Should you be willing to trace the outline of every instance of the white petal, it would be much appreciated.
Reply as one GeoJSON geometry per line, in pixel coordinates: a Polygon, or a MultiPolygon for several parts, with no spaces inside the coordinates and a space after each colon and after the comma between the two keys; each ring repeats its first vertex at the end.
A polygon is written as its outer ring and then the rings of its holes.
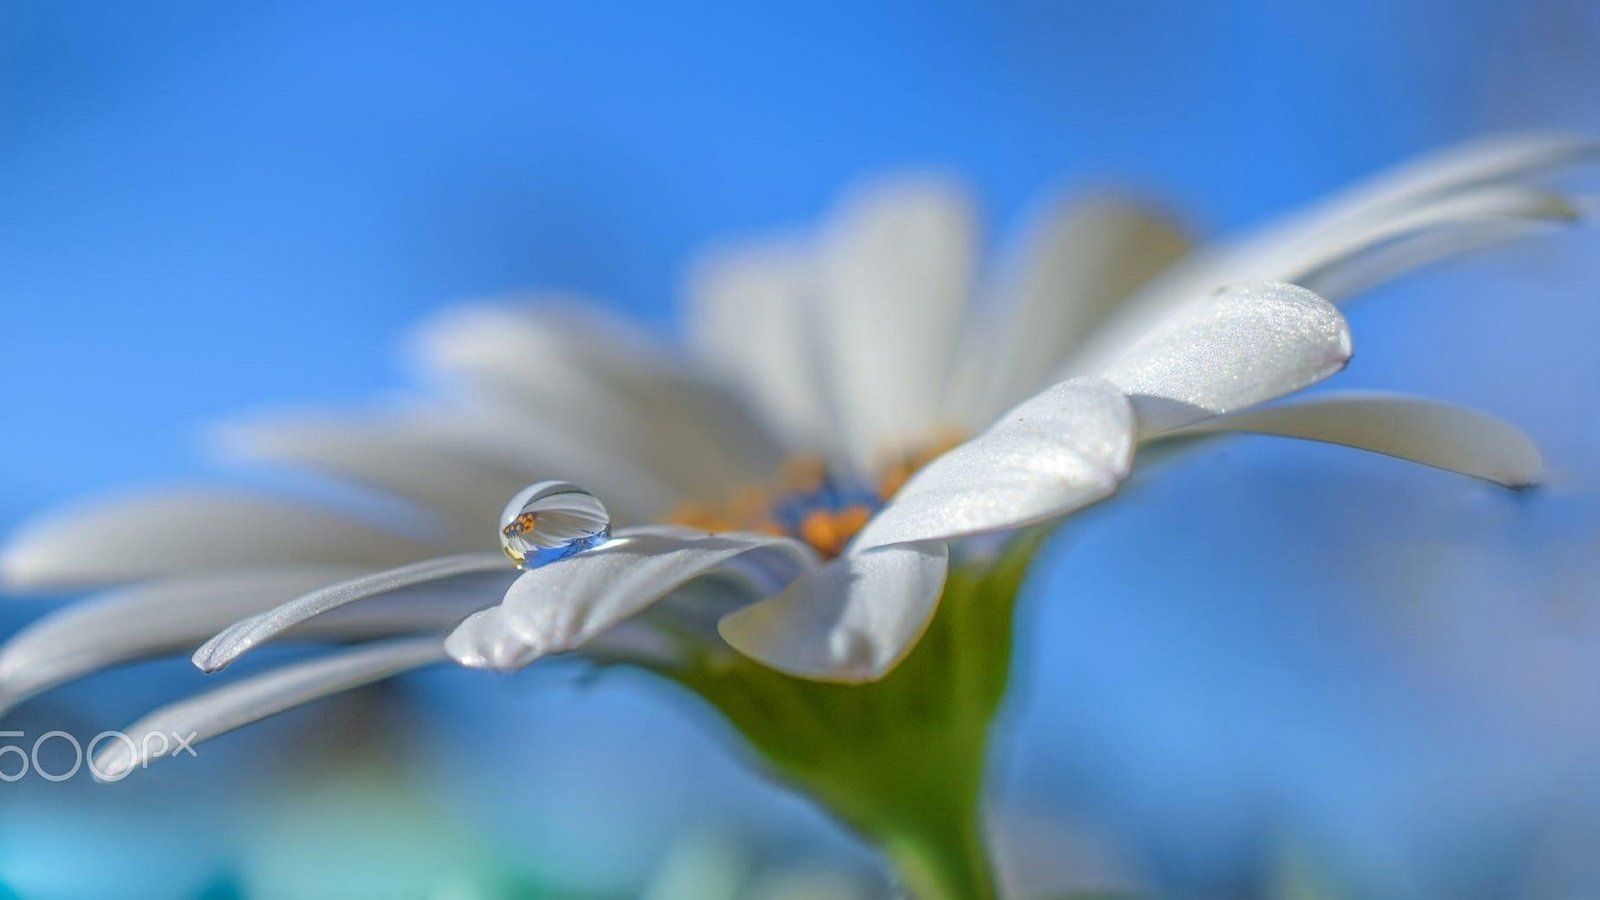
{"type": "Polygon", "coordinates": [[[951,185],[929,179],[883,183],[848,200],[822,240],[818,323],[824,369],[838,421],[856,465],[869,472],[886,458],[911,452],[927,441],[931,430],[942,424],[945,393],[965,306],[971,288],[976,252],[974,215],[965,196],[951,185]]]}
{"type": "Polygon", "coordinates": [[[363,645],[306,662],[288,665],[199,695],[156,711],[121,732],[129,738],[106,740],[93,762],[92,773],[98,780],[115,781],[161,757],[175,754],[185,744],[192,746],[298,706],[447,659],[437,636],[363,645]]]}
{"type": "MultiPolygon", "coordinates": [[[[509,672],[524,668],[539,659],[541,654],[507,623],[505,608],[494,606],[474,613],[455,627],[445,639],[445,650],[452,659],[467,667],[509,672]]],[[[621,623],[586,643],[580,650],[584,658],[611,663],[626,662],[658,667],[671,667],[683,663],[675,633],[671,636],[639,619],[621,623]]],[[[678,593],[693,593],[689,588],[678,593]]]]}
{"type": "Polygon", "coordinates": [[[419,336],[423,355],[434,368],[459,376],[516,407],[536,426],[555,429],[607,453],[621,453],[684,494],[703,497],[724,490],[730,481],[764,479],[780,461],[784,453],[742,406],[717,384],[690,371],[622,323],[568,306],[551,304],[466,308],[450,311],[425,327],[419,336]]]}
{"type": "MultiPolygon", "coordinates": [[[[1570,220],[1565,214],[1554,212],[1547,218],[1503,218],[1457,223],[1449,228],[1424,230],[1372,246],[1302,278],[1292,280],[1335,300],[1351,297],[1376,286],[1434,264],[1547,231],[1570,220]]],[[[1572,209],[1564,200],[1558,200],[1565,209],[1572,209]]]]}
{"type": "Polygon", "coordinates": [[[508,410],[487,404],[466,410],[442,423],[435,422],[450,443],[501,468],[529,475],[524,484],[555,478],[579,483],[604,498],[615,519],[622,523],[653,521],[687,497],[680,490],[666,484],[636,462],[634,448],[605,446],[591,441],[582,441],[508,410]]]}
{"type": "Polygon", "coordinates": [[[828,402],[820,390],[823,383],[815,331],[817,268],[801,246],[775,242],[755,246],[725,248],[705,257],[695,267],[688,290],[692,305],[689,317],[689,339],[698,356],[726,380],[749,394],[754,404],[790,446],[817,451],[832,451],[835,435],[830,423],[828,402]]]}
{"type": "Polygon", "coordinates": [[[220,431],[219,449],[231,457],[316,468],[421,502],[451,518],[466,539],[481,547],[482,537],[498,529],[497,515],[507,499],[529,483],[559,475],[621,504],[622,522],[659,514],[677,500],[628,462],[600,446],[584,445],[555,431],[480,412],[431,410],[384,416],[282,416],[233,425],[220,431]]]}
{"type": "Polygon", "coordinates": [[[436,549],[423,541],[292,501],[239,492],[176,490],[100,501],[30,524],[12,537],[0,558],[0,582],[13,591],[78,587],[157,576],[289,564],[322,564],[370,567],[395,565],[427,556],[436,549]]]}
{"type": "Polygon", "coordinates": [[[951,392],[960,395],[958,420],[972,427],[982,428],[999,414],[1047,385],[1068,355],[1108,314],[1153,276],[1188,251],[1190,242],[1171,221],[1135,204],[1114,199],[1054,203],[1033,229],[998,293],[1001,304],[969,323],[961,361],[961,374],[951,392]]]}
{"type": "Polygon", "coordinates": [[[904,658],[930,623],[941,595],[948,566],[948,550],[942,542],[879,547],[842,556],[797,581],[776,596],[745,607],[721,619],[720,634],[735,649],[781,672],[808,679],[852,683],[868,682],[882,678],[904,658]]]}
{"type": "MultiPolygon", "coordinates": [[[[317,567],[202,576],[164,580],[113,591],[60,609],[29,624],[0,646],[0,715],[33,696],[68,682],[122,664],[192,650],[196,644],[242,618],[268,610],[295,597],[361,574],[352,569],[317,567]]],[[[338,610],[289,629],[285,637],[318,640],[361,640],[450,629],[470,613],[501,596],[513,572],[495,579],[460,579],[394,591],[370,603],[338,610]]]]}
{"type": "Polygon", "coordinates": [[[1184,315],[1142,341],[1102,374],[1128,394],[1134,405],[1143,438],[1214,415],[1242,409],[1302,389],[1342,369],[1352,354],[1349,327],[1337,309],[1309,290],[1286,284],[1233,285],[1190,304],[1184,315]]]}
{"type": "MultiPolygon", "coordinates": [[[[1357,279],[1344,270],[1359,267],[1369,256],[1401,242],[1426,242],[1431,248],[1427,254],[1413,257],[1416,266],[1482,247],[1487,236],[1506,239],[1552,223],[1575,220],[1577,212],[1566,199],[1553,193],[1515,186],[1493,185],[1469,191],[1455,193],[1377,220],[1365,226],[1345,230],[1298,248],[1286,248],[1281,256],[1251,274],[1251,278],[1298,283],[1310,287],[1329,285],[1347,288],[1371,284],[1372,277],[1357,279]]],[[[1385,278],[1404,273],[1392,264],[1386,267],[1385,278]]]]}
{"type": "Polygon", "coordinates": [[[856,550],[887,544],[946,539],[1013,528],[1059,517],[1112,494],[1130,470],[1136,434],[1131,404],[1113,384],[1097,379],[1074,379],[1054,386],[1010,411],[979,437],[950,451],[917,472],[863,530],[851,547],[856,550]]]}
{"type": "MultiPolygon", "coordinates": [[[[1432,224],[1412,225],[1412,233],[1438,231],[1450,224],[1447,214],[1454,209],[1462,216],[1446,231],[1457,231],[1454,242],[1432,239],[1433,251],[1410,261],[1420,264],[1483,245],[1487,237],[1510,238],[1526,233],[1526,228],[1505,228],[1505,221],[1545,221],[1565,215],[1543,194],[1520,212],[1503,200],[1458,200],[1472,194],[1489,197],[1516,180],[1566,166],[1597,154],[1598,144],[1559,136],[1523,135],[1488,140],[1428,157],[1342,192],[1292,218],[1276,221],[1257,231],[1193,257],[1159,276],[1121,307],[1074,353],[1067,374],[1094,374],[1151,331],[1159,328],[1193,299],[1223,284],[1251,281],[1301,281],[1318,262],[1354,261],[1401,236],[1406,221],[1415,223],[1418,212],[1432,207],[1432,224]],[[1485,209],[1501,205],[1497,227],[1490,227],[1485,209]]],[[[1385,268],[1345,274],[1334,266],[1315,273],[1319,286],[1345,291],[1372,284],[1385,268]]]]}
{"type": "Polygon", "coordinates": [[[1382,173],[1306,211],[1296,220],[1283,225],[1309,230],[1384,212],[1406,205],[1487,184],[1504,183],[1552,172],[1600,157],[1600,143],[1571,135],[1526,133],[1493,136],[1430,154],[1382,173]]]}
{"type": "Polygon", "coordinates": [[[400,424],[363,421],[354,416],[295,416],[231,425],[218,432],[217,448],[230,458],[309,467],[341,476],[421,502],[451,518],[458,526],[479,525],[480,536],[494,525],[497,509],[509,495],[528,483],[525,476],[506,472],[428,441],[419,429],[400,424]]]}
{"type": "MultiPolygon", "coordinates": [[[[688,661],[685,650],[729,652],[717,632],[717,621],[728,612],[749,603],[756,592],[750,583],[741,579],[723,579],[712,576],[696,580],[673,591],[644,612],[588,639],[579,650],[584,658],[606,662],[628,662],[658,668],[674,668],[688,661]]],[[[522,669],[540,658],[541,652],[507,622],[505,607],[496,606],[475,613],[451,632],[445,646],[451,657],[467,667],[508,671],[522,669]]]]}
{"type": "Polygon", "coordinates": [[[506,611],[502,606],[496,605],[474,613],[458,625],[446,638],[444,646],[448,655],[462,665],[472,668],[512,671],[526,667],[539,658],[540,653],[526,642],[508,623],[506,611]]]}
{"type": "Polygon", "coordinates": [[[1491,481],[1509,487],[1525,487],[1535,482],[1541,469],[1541,457],[1535,444],[1511,424],[1481,412],[1424,399],[1385,394],[1343,393],[1322,395],[1291,404],[1245,411],[1205,421],[1175,434],[1245,432],[1302,438],[1364,449],[1491,481]]]}
{"type": "Polygon", "coordinates": [[[747,533],[709,534],[683,529],[665,527],[633,530],[596,549],[525,572],[506,592],[500,615],[474,617],[459,637],[452,635],[451,654],[465,665],[488,665],[499,659],[510,663],[495,668],[519,668],[542,656],[575,650],[698,578],[712,575],[741,580],[749,597],[772,594],[817,564],[813,552],[795,540],[747,533]],[[506,629],[510,636],[494,632],[495,625],[506,629]]]}
{"type": "Polygon", "coordinates": [[[299,623],[283,633],[284,638],[326,640],[362,640],[427,631],[447,632],[471,614],[498,600],[517,574],[515,570],[468,574],[404,587],[365,599],[360,603],[343,606],[299,623]]]}
{"type": "Polygon", "coordinates": [[[0,712],[49,688],[117,664],[185,649],[223,626],[319,586],[356,574],[348,569],[313,568],[203,576],[129,587],[68,606],[25,626],[0,647],[0,712]]]}
{"type": "MultiPolygon", "coordinates": [[[[202,671],[215,672],[228,666],[247,651],[298,624],[343,606],[409,587],[464,576],[511,572],[511,564],[500,554],[482,553],[452,556],[429,560],[328,585],[262,613],[237,622],[215,635],[195,652],[193,661],[202,671]]],[[[484,597],[484,606],[494,603],[497,596],[490,594],[484,597]]]]}
{"type": "Polygon", "coordinates": [[[505,607],[499,605],[476,612],[462,622],[447,635],[445,642],[446,653],[456,662],[469,668],[511,672],[525,668],[547,655],[540,647],[530,642],[511,624],[510,617],[505,607]]]}

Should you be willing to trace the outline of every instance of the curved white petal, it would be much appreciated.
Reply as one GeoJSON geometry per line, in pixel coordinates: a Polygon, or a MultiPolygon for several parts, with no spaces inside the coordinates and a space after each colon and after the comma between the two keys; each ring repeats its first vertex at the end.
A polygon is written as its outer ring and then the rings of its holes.
{"type": "Polygon", "coordinates": [[[1074,354],[1066,371],[1070,374],[1095,374],[1131,346],[1211,289],[1232,282],[1317,280],[1316,286],[1337,290],[1339,296],[1374,283],[1373,276],[1401,274],[1396,262],[1425,263],[1483,245],[1488,238],[1508,239],[1527,232],[1527,227],[1505,228],[1508,222],[1542,222],[1565,217],[1562,198],[1536,192],[1508,201],[1500,191],[1524,178],[1560,168],[1600,153],[1600,143],[1557,135],[1517,135],[1487,140],[1433,155],[1342,192],[1296,216],[1282,220],[1184,261],[1155,279],[1119,309],[1074,354]],[[1389,256],[1383,267],[1345,274],[1334,262],[1362,263],[1362,257],[1397,239],[1410,222],[1409,233],[1441,232],[1452,239],[1435,236],[1427,241],[1432,251],[1413,258],[1389,256]]]}
{"type": "MultiPolygon", "coordinates": [[[[267,611],[239,621],[218,633],[199,648],[193,656],[194,664],[204,672],[214,672],[225,668],[250,649],[307,620],[347,605],[409,587],[468,575],[512,573],[511,563],[501,554],[481,553],[443,557],[327,585],[267,611]]],[[[496,595],[484,596],[484,606],[495,602],[496,595]]]]}
{"type": "Polygon", "coordinates": [[[818,335],[833,408],[855,465],[868,472],[887,458],[915,451],[941,422],[958,333],[971,287],[976,257],[975,217],[967,197],[950,184],[927,178],[880,183],[848,199],[823,234],[819,273],[818,335]]]}
{"type": "Polygon", "coordinates": [[[1227,287],[1189,305],[1184,315],[1142,341],[1101,374],[1128,394],[1135,407],[1141,437],[1147,437],[1215,415],[1242,409],[1302,389],[1342,369],[1352,354],[1349,327],[1336,308],[1309,290],[1288,284],[1252,284],[1227,287]]]}
{"type": "Polygon", "coordinates": [[[1048,385],[1065,359],[1115,308],[1152,277],[1190,250],[1190,241],[1169,219],[1128,200],[1104,198],[1092,201],[1056,202],[1032,227],[1017,259],[1007,267],[995,295],[1001,302],[968,322],[953,401],[958,407],[957,420],[979,429],[1005,410],[1048,385]]]}
{"type": "Polygon", "coordinates": [[[1505,183],[1556,171],[1586,160],[1600,158],[1600,142],[1568,134],[1550,133],[1523,133],[1491,136],[1427,155],[1374,176],[1283,223],[1281,228],[1309,230],[1384,212],[1388,210],[1486,184],[1505,183]]]}
{"type": "Polygon", "coordinates": [[[949,561],[946,544],[932,542],[878,547],[840,557],[796,581],[777,596],[751,604],[722,618],[719,631],[733,648],[781,672],[813,680],[858,683],[881,679],[904,658],[930,623],[943,589],[949,561]]]}
{"type": "Polygon", "coordinates": [[[253,614],[309,590],[356,574],[353,569],[315,568],[214,575],[159,582],[121,589],[66,607],[29,624],[0,646],[0,712],[52,687],[117,664],[181,650],[243,616],[253,614]]]}
{"type": "Polygon", "coordinates": [[[115,781],[161,757],[172,755],[185,745],[192,746],[301,705],[446,660],[442,643],[436,635],[358,646],[306,662],[292,664],[218,688],[154,712],[120,732],[129,738],[106,740],[93,760],[92,773],[99,781],[115,781]]]}
{"type": "MultiPolygon", "coordinates": [[[[470,668],[510,672],[524,668],[540,658],[539,651],[525,641],[505,620],[505,611],[500,605],[477,611],[451,631],[445,641],[446,652],[455,661],[470,668]]],[[[606,662],[628,662],[660,667],[671,667],[683,663],[678,644],[664,633],[639,619],[621,623],[584,644],[582,651],[585,658],[606,662]]]]}
{"type": "Polygon", "coordinates": [[[1062,516],[1112,494],[1130,471],[1136,435],[1133,411],[1126,397],[1110,382],[1085,378],[1059,383],[1005,414],[984,434],[948,452],[918,471],[865,527],[851,547],[855,550],[887,544],[947,539],[1009,529],[1062,516]]]}
{"type": "Polygon", "coordinates": [[[545,655],[575,650],[698,578],[713,575],[742,580],[750,597],[772,594],[816,565],[815,555],[805,545],[790,539],[741,532],[713,535],[677,528],[636,529],[590,551],[528,571],[509,587],[497,614],[475,616],[453,634],[448,645],[453,657],[464,664],[497,668],[520,668],[545,655]]]}
{"type": "Polygon", "coordinates": [[[689,282],[689,341],[697,356],[732,385],[744,390],[791,447],[832,452],[836,435],[830,425],[828,402],[821,392],[824,381],[819,365],[815,316],[818,277],[815,264],[803,247],[775,241],[757,245],[725,248],[703,257],[695,266],[689,282]]]}
{"type": "Polygon", "coordinates": [[[1390,258],[1385,268],[1385,277],[1394,277],[1408,271],[1395,265],[1397,259],[1407,259],[1417,266],[1483,247],[1489,237],[1506,240],[1551,223],[1573,221],[1578,213],[1567,199],[1554,193],[1511,185],[1492,185],[1452,194],[1381,219],[1363,227],[1348,229],[1303,247],[1286,249],[1281,257],[1252,272],[1250,277],[1320,287],[1327,285],[1343,288],[1362,286],[1371,281],[1371,275],[1361,279],[1343,270],[1360,269],[1366,260],[1400,242],[1423,242],[1430,250],[1425,254],[1390,258]]]}
{"type": "Polygon", "coordinates": [[[1337,393],[1318,396],[1290,404],[1245,411],[1211,419],[1174,433],[1178,436],[1194,433],[1244,432],[1300,438],[1363,449],[1475,477],[1509,487],[1525,487],[1536,482],[1543,462],[1535,444],[1515,427],[1499,419],[1477,411],[1425,399],[1378,393],[1337,393]]]}
{"type": "MultiPolygon", "coordinates": [[[[191,651],[200,642],[242,618],[263,612],[295,597],[361,574],[352,569],[313,567],[171,579],[116,590],[63,608],[29,624],[0,646],[0,715],[38,694],[93,673],[135,661],[191,651]]],[[[284,636],[312,640],[362,640],[450,629],[472,612],[501,595],[511,579],[511,574],[480,580],[459,579],[394,591],[370,603],[341,609],[292,627],[284,636]]]]}
{"type": "Polygon", "coordinates": [[[509,624],[504,607],[497,605],[475,612],[452,630],[445,640],[444,647],[450,658],[467,667],[503,671],[511,671],[523,668],[537,660],[541,654],[524,640],[509,624]]]}
{"type": "Polygon", "coordinates": [[[1549,230],[1567,220],[1555,215],[1546,219],[1493,219],[1460,224],[1448,229],[1419,232],[1370,248],[1335,265],[1310,274],[1296,282],[1334,300],[1351,297],[1378,285],[1434,264],[1549,230]]]}
{"type": "Polygon", "coordinates": [[[11,537],[0,557],[0,582],[13,591],[79,587],[172,574],[241,569],[282,564],[326,564],[364,567],[391,566],[432,555],[438,548],[420,540],[293,501],[240,492],[177,490],[105,500],[31,523],[11,537]]]}
{"type": "Polygon", "coordinates": [[[283,632],[286,638],[322,640],[362,640],[427,631],[445,632],[459,624],[466,617],[498,599],[517,574],[513,569],[501,572],[481,572],[404,587],[308,619],[283,632]]]}
{"type": "Polygon", "coordinates": [[[451,310],[424,327],[418,336],[422,354],[433,367],[465,379],[494,396],[515,405],[535,426],[558,430],[607,453],[621,453],[682,493],[702,497],[724,489],[730,479],[762,480],[782,460],[782,450],[738,402],[715,383],[691,371],[623,323],[555,301],[542,305],[477,306],[451,310]]]}

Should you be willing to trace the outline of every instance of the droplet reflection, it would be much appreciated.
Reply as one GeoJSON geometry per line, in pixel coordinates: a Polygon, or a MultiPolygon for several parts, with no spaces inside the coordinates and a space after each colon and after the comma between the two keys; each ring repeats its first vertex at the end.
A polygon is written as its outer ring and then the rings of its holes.
{"type": "Polygon", "coordinates": [[[596,496],[576,485],[560,481],[547,481],[531,485],[514,496],[502,512],[500,536],[503,551],[519,568],[530,569],[595,547],[611,538],[610,513],[596,496]]]}

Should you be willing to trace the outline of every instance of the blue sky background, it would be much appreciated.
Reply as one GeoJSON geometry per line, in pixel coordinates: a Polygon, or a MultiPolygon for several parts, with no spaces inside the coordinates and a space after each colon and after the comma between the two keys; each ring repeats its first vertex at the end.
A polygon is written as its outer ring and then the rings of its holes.
{"type": "MultiPolygon", "coordinates": [[[[528,287],[574,288],[671,335],[683,261],[708,239],[814,218],[849,181],[905,165],[942,165],[970,177],[1001,236],[1045,190],[1121,184],[1158,199],[1206,233],[1247,225],[1429,147],[1509,127],[1600,128],[1600,8],[1583,0],[1445,0],[1314,2],[1136,0],[1124,3],[638,4],[6,4],[0,7],[0,423],[0,526],[49,505],[123,485],[206,473],[193,439],[205,421],[264,405],[356,402],[405,384],[397,347],[411,322],[451,301],[528,287]]],[[[1025,688],[999,772],[1012,797],[1091,830],[1131,866],[1177,893],[1260,891],[1290,859],[1380,896],[1492,895],[1541,878],[1592,885],[1600,777],[1599,404],[1600,256],[1594,233],[1562,235],[1378,290],[1351,312],[1359,354],[1343,385],[1413,390],[1481,406],[1523,424],[1547,449],[1551,487],[1521,496],[1333,449],[1255,440],[1206,451],[1142,494],[1075,522],[1036,579],[1025,688]]],[[[688,803],[680,772],[706,770],[721,804],[811,835],[816,819],[738,772],[715,739],[657,692],[626,682],[579,693],[557,675],[490,689],[454,673],[412,682],[448,726],[432,771],[491,795],[497,785],[480,754],[527,773],[582,746],[597,768],[519,784],[527,803],[494,824],[578,865],[588,854],[644,869],[688,803]],[[638,846],[626,854],[607,844],[627,816],[638,846]],[[528,735],[481,723],[526,712],[528,735]]],[[[59,815],[68,847],[100,798],[36,793],[27,808],[59,815]]],[[[103,682],[74,701],[135,713],[103,682]]],[[[215,755],[250,756],[250,742],[229,741],[215,755]]],[[[0,839],[0,881],[17,865],[0,839]]],[[[214,759],[198,782],[230,778],[214,759]]]]}

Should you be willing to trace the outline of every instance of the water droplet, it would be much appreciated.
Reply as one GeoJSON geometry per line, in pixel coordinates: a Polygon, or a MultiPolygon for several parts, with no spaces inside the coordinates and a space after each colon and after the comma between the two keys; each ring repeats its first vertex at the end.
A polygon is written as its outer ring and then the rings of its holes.
{"type": "Polygon", "coordinates": [[[577,485],[560,481],[547,481],[531,485],[514,496],[502,513],[500,537],[503,551],[519,568],[530,569],[595,547],[611,538],[610,514],[597,497],[577,485]]]}

